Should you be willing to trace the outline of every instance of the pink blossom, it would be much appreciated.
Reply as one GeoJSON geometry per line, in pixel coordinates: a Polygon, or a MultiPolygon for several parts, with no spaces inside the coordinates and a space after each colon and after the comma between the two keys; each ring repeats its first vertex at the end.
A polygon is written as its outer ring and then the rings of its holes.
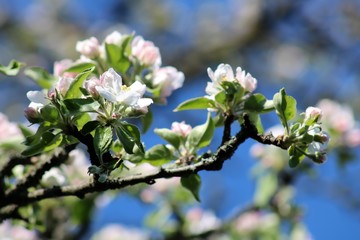
{"type": "Polygon", "coordinates": [[[84,86],[87,91],[94,97],[98,97],[99,96],[99,92],[96,89],[97,86],[101,86],[101,82],[98,78],[94,77],[92,77],[92,78],[86,81],[85,80],[84,86]]]}
{"type": "Polygon", "coordinates": [[[322,110],[320,108],[314,107],[308,107],[305,112],[305,121],[312,120],[319,121],[321,119],[322,115],[322,110]]]}
{"type": "Polygon", "coordinates": [[[105,43],[109,44],[113,44],[119,46],[122,44],[124,37],[122,34],[117,31],[112,32],[111,34],[107,35],[105,39],[105,43]]]}
{"type": "Polygon", "coordinates": [[[356,129],[352,129],[345,134],[345,141],[347,145],[351,147],[355,147],[360,146],[360,129],[358,128],[354,128],[356,129]]]}
{"type": "Polygon", "coordinates": [[[67,92],[68,91],[71,84],[74,80],[73,78],[65,77],[60,77],[60,78],[56,84],[55,85],[55,89],[63,96],[65,96],[67,92]]]}
{"type": "Polygon", "coordinates": [[[156,70],[155,69],[153,83],[156,86],[161,86],[161,97],[164,101],[166,97],[167,97],[171,95],[172,91],[181,87],[182,87],[184,80],[184,74],[176,69],[176,68],[170,66],[166,67],[163,67],[156,70]]]}
{"type": "Polygon", "coordinates": [[[145,240],[149,239],[149,237],[147,233],[139,229],[127,227],[122,226],[122,225],[115,224],[111,224],[106,226],[96,233],[91,239],[94,240],[104,240],[102,239],[111,240],[124,239],[141,240],[145,240]]]}
{"type": "Polygon", "coordinates": [[[2,113],[0,113],[0,141],[5,141],[10,139],[13,138],[21,137],[21,133],[20,130],[15,123],[10,122],[7,117],[7,116],[2,113]]]}
{"type": "Polygon", "coordinates": [[[90,38],[82,41],[78,41],[76,45],[76,50],[84,56],[91,59],[98,57],[100,54],[100,46],[98,41],[97,38],[93,37],[90,38]]]}
{"type": "Polygon", "coordinates": [[[182,136],[183,137],[185,137],[191,132],[192,128],[190,125],[184,123],[186,122],[184,121],[180,122],[181,123],[177,122],[173,122],[171,127],[171,131],[172,131],[182,136]]]}
{"type": "Polygon", "coordinates": [[[68,77],[72,78],[76,77],[77,73],[69,72],[65,72],[65,70],[69,68],[74,62],[72,60],[68,59],[64,59],[60,61],[55,61],[54,64],[54,76],[56,76],[60,77],[60,76],[64,77],[68,77]]]}
{"type": "Polygon", "coordinates": [[[149,41],[145,41],[142,36],[138,36],[133,39],[132,44],[132,56],[136,58],[139,62],[141,64],[147,66],[160,66],[161,64],[161,58],[159,49],[155,46],[153,42],[149,41]]]}

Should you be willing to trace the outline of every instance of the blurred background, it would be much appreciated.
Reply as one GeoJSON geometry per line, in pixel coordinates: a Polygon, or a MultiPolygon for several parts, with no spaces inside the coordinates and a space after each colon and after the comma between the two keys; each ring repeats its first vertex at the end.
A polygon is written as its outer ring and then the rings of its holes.
{"type": "MultiPolygon", "coordinates": [[[[90,1],[0,0],[0,64],[6,65],[13,58],[32,66],[40,66],[52,72],[53,62],[65,58],[77,59],[78,55],[74,50],[77,41],[94,36],[101,40],[114,30],[124,33],[134,32],[153,42],[160,48],[163,65],[171,65],[184,72],[186,78],[184,87],[176,91],[168,100],[168,105],[154,107],[155,119],[153,128],[160,127],[170,128],[171,122],[184,120],[191,125],[203,123],[207,113],[182,112],[178,113],[171,112],[177,105],[188,98],[204,95],[206,83],[209,79],[206,70],[208,66],[214,70],[219,63],[228,63],[234,67],[240,66],[259,80],[257,91],[269,98],[283,86],[298,102],[298,108],[303,110],[310,105],[315,105],[321,98],[328,98],[351,107],[355,117],[359,119],[360,103],[360,0],[273,0],[210,0],[206,1],[124,0],[90,1]]],[[[303,176],[297,179],[295,200],[304,210],[304,221],[313,239],[353,239],[360,235],[360,179],[359,148],[353,148],[353,157],[344,159],[340,153],[330,153],[329,158],[325,164],[315,166],[315,176],[303,176]]],[[[248,154],[253,142],[249,141],[240,147],[238,151],[220,172],[205,172],[200,174],[203,180],[201,191],[201,207],[212,211],[221,219],[228,218],[239,209],[251,202],[255,187],[250,170],[256,161],[248,154]]],[[[142,219],[152,209],[142,206],[137,199],[120,192],[119,196],[99,209],[92,220],[91,231],[95,231],[110,223],[120,223],[127,226],[142,227],[142,219]]],[[[25,92],[39,88],[29,79],[21,75],[14,78],[0,77],[0,111],[6,114],[10,120],[26,123],[22,110],[29,104],[25,92]]],[[[148,147],[161,141],[150,132],[142,138],[148,147]]],[[[264,115],[263,122],[266,128],[277,123],[275,117],[264,115]]],[[[220,142],[220,134],[214,141],[213,150],[220,142]]]]}

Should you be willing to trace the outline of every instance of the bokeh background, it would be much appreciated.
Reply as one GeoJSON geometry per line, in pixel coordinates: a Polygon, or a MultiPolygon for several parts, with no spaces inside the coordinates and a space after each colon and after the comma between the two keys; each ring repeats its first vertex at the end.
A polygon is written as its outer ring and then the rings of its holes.
{"type": "MultiPolygon", "coordinates": [[[[240,66],[258,79],[258,91],[270,98],[280,87],[286,87],[287,93],[298,99],[298,108],[304,109],[309,105],[314,105],[320,98],[329,98],[351,106],[358,119],[360,110],[360,0],[273,0],[210,0],[206,1],[144,0],[69,1],[23,0],[0,0],[0,63],[5,65],[13,58],[31,65],[40,66],[51,71],[54,61],[66,58],[76,59],[78,55],[74,50],[76,41],[94,36],[101,40],[114,30],[125,33],[135,32],[154,42],[160,49],[163,65],[172,65],[185,73],[186,79],[184,87],[178,90],[169,98],[167,106],[153,108],[156,118],[153,127],[170,127],[172,121],[184,120],[193,125],[205,122],[206,113],[183,112],[177,113],[171,112],[177,105],[188,98],[202,96],[208,79],[206,72],[207,67],[215,68],[219,63],[228,63],[234,67],[240,66]]],[[[304,221],[314,239],[356,239],[360,234],[360,163],[356,155],[348,164],[340,165],[336,154],[331,154],[326,164],[316,167],[316,176],[299,178],[296,184],[297,189],[296,202],[305,209],[304,221]]],[[[201,173],[203,184],[201,191],[201,206],[205,209],[211,209],[219,218],[229,218],[235,211],[251,202],[255,186],[250,171],[255,161],[249,156],[249,149],[254,142],[249,141],[240,147],[237,153],[231,160],[226,162],[222,171],[201,173]]],[[[142,227],[142,218],[152,210],[144,207],[134,198],[125,194],[121,194],[96,213],[91,228],[93,232],[110,223],[117,222],[129,226],[142,227]]],[[[0,77],[0,112],[7,114],[12,121],[26,122],[22,111],[28,104],[25,92],[39,88],[29,79],[21,75],[14,78],[0,77]]],[[[162,141],[150,133],[142,138],[149,147],[162,141]]],[[[272,116],[264,116],[264,127],[270,127],[277,122],[272,116]]],[[[217,146],[220,140],[215,139],[213,147],[217,146]]],[[[359,154],[359,149],[355,149],[355,153],[359,154]]]]}

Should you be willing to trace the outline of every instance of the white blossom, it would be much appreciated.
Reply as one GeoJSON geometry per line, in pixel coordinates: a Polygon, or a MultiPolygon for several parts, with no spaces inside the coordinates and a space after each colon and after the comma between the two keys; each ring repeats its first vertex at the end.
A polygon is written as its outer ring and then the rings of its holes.
{"type": "Polygon", "coordinates": [[[240,68],[242,67],[238,67],[236,70],[236,79],[247,92],[252,92],[256,89],[257,85],[257,80],[253,77],[252,77],[250,73],[246,73],[245,71],[240,68]]]}
{"type": "Polygon", "coordinates": [[[78,41],[76,45],[76,50],[84,56],[91,59],[98,57],[100,54],[100,46],[98,41],[97,38],[93,37],[90,38],[82,41],[78,41]]]}
{"type": "Polygon", "coordinates": [[[130,86],[122,85],[122,79],[120,75],[115,72],[111,67],[110,69],[102,74],[100,78],[100,86],[96,86],[95,88],[102,97],[111,102],[123,104],[132,107],[136,109],[142,109],[148,106],[153,103],[152,99],[148,98],[142,98],[142,97],[146,90],[146,85],[136,81],[130,86]]]}
{"type": "Polygon", "coordinates": [[[158,68],[158,69],[154,71],[154,75],[153,84],[156,86],[161,86],[161,97],[164,101],[166,97],[170,96],[173,91],[183,86],[184,78],[185,78],[183,73],[179,71],[175,68],[170,66],[166,67],[158,68]]]}

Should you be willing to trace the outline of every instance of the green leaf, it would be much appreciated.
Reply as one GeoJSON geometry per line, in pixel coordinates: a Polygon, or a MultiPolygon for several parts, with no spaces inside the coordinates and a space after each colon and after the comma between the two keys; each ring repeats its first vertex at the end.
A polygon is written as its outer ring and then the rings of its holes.
{"type": "Polygon", "coordinates": [[[270,172],[265,175],[261,176],[257,184],[256,191],[254,198],[254,202],[256,206],[262,207],[264,206],[268,206],[269,202],[274,194],[277,188],[278,184],[277,176],[273,173],[270,172]]]}
{"type": "Polygon", "coordinates": [[[9,64],[6,66],[0,64],[0,73],[9,76],[16,76],[20,70],[25,64],[21,62],[15,60],[11,60],[9,64]]]}
{"type": "Polygon", "coordinates": [[[73,64],[63,72],[80,73],[81,73],[88,69],[89,69],[96,66],[94,63],[88,62],[83,62],[79,63],[75,63],[73,64]]]}
{"type": "Polygon", "coordinates": [[[154,166],[161,166],[169,162],[174,159],[174,157],[172,153],[166,146],[161,144],[162,145],[156,145],[146,151],[145,156],[146,161],[149,163],[154,166]]]}
{"type": "Polygon", "coordinates": [[[77,114],[72,120],[75,124],[77,128],[79,131],[82,130],[83,126],[90,121],[91,121],[91,118],[89,114],[87,113],[80,113],[82,114],[77,114]]]}
{"type": "Polygon", "coordinates": [[[87,77],[94,71],[95,67],[90,67],[92,68],[87,69],[81,73],[77,75],[75,79],[72,81],[70,86],[68,90],[65,95],[64,99],[68,99],[77,98],[81,97],[82,93],[80,90],[80,89],[82,86],[87,77]]]}
{"type": "Polygon", "coordinates": [[[275,109],[272,100],[267,100],[265,96],[261,94],[257,93],[256,93],[247,98],[244,104],[244,110],[247,111],[259,113],[265,113],[271,111],[272,111],[275,109]]]}
{"type": "MultiPolygon", "coordinates": [[[[304,156],[303,152],[302,152],[298,150],[296,145],[292,144],[288,149],[288,153],[290,157],[289,161],[289,165],[292,169],[293,168],[297,166],[301,163],[305,156],[304,156]]],[[[302,150],[305,151],[305,149],[302,150]]]]}
{"type": "Polygon", "coordinates": [[[190,149],[195,150],[199,148],[202,148],[209,145],[210,144],[213,137],[214,132],[215,128],[215,125],[210,115],[208,113],[208,117],[206,122],[202,125],[200,125],[192,129],[192,130],[189,134],[187,139],[186,146],[190,149]]]}
{"type": "Polygon", "coordinates": [[[264,129],[261,121],[260,115],[256,113],[248,113],[248,116],[250,121],[256,128],[259,134],[260,132],[260,134],[264,133],[264,129]]]}
{"type": "Polygon", "coordinates": [[[39,67],[30,67],[26,69],[25,68],[24,74],[28,77],[32,79],[41,87],[45,89],[50,89],[55,81],[56,81],[56,78],[52,75],[48,73],[49,72],[44,69],[39,67]]]}
{"type": "Polygon", "coordinates": [[[170,130],[170,129],[163,128],[161,129],[155,129],[154,132],[162,138],[171,144],[175,149],[179,149],[179,148],[181,141],[181,137],[177,134],[170,130]]]}
{"type": "Polygon", "coordinates": [[[130,62],[127,56],[124,51],[125,51],[124,47],[126,48],[128,43],[127,40],[124,46],[124,42],[122,46],[118,46],[114,44],[109,44],[105,43],[105,48],[107,60],[111,67],[112,67],[117,71],[123,73],[125,73],[130,66],[130,62]]]}
{"type": "Polygon", "coordinates": [[[181,182],[182,186],[189,190],[192,193],[196,200],[200,202],[199,192],[200,190],[201,183],[201,179],[199,175],[197,174],[192,174],[190,175],[181,177],[181,182]]]}
{"type": "Polygon", "coordinates": [[[96,128],[94,136],[94,142],[93,142],[96,154],[102,163],[102,158],[103,154],[107,152],[109,149],[112,143],[113,139],[113,135],[112,128],[110,127],[100,127],[96,128]]]}
{"type": "Polygon", "coordinates": [[[98,127],[100,126],[100,122],[95,120],[93,121],[89,121],[82,127],[81,132],[84,136],[90,133],[98,127]]]}
{"type": "Polygon", "coordinates": [[[283,87],[279,92],[274,95],[273,99],[273,103],[276,110],[276,112],[280,119],[283,125],[287,130],[288,135],[289,133],[289,129],[288,122],[296,116],[296,111],[297,113],[296,106],[296,100],[292,97],[288,95],[287,96],[283,87]]]}
{"type": "Polygon", "coordinates": [[[140,140],[140,133],[139,129],[135,125],[128,123],[124,121],[118,121],[113,124],[113,126],[120,141],[123,145],[124,148],[126,152],[130,154],[133,153],[133,149],[136,143],[142,153],[144,153],[144,149],[142,144],[140,140]]]}
{"type": "Polygon", "coordinates": [[[142,127],[142,132],[143,134],[146,133],[151,126],[153,119],[153,115],[151,111],[149,110],[145,115],[141,117],[142,127]]]}
{"type": "Polygon", "coordinates": [[[196,98],[193,98],[186,101],[177,106],[175,110],[174,111],[190,110],[199,109],[205,109],[210,108],[214,106],[214,101],[208,98],[204,97],[200,97],[196,98]]]}
{"type": "Polygon", "coordinates": [[[25,144],[29,146],[30,145],[32,145],[40,140],[43,134],[54,128],[54,125],[53,127],[52,123],[46,121],[42,123],[41,123],[38,128],[35,134],[30,136],[26,137],[26,139],[24,143],[25,144]]]}
{"type": "Polygon", "coordinates": [[[60,115],[57,108],[55,106],[51,105],[47,105],[42,108],[41,107],[40,113],[42,117],[45,121],[52,122],[54,124],[58,123],[60,119],[60,115]]]}
{"type": "Polygon", "coordinates": [[[59,133],[55,135],[49,132],[45,132],[42,136],[39,142],[34,144],[35,145],[31,145],[22,152],[22,155],[27,156],[25,157],[37,155],[38,154],[47,152],[52,150],[59,146],[62,143],[63,139],[63,134],[59,133]]]}
{"type": "Polygon", "coordinates": [[[72,99],[67,99],[63,100],[63,102],[65,105],[68,111],[72,114],[74,114],[82,112],[95,112],[99,109],[100,105],[99,102],[96,101],[92,98],[70,98],[72,99]]]}

